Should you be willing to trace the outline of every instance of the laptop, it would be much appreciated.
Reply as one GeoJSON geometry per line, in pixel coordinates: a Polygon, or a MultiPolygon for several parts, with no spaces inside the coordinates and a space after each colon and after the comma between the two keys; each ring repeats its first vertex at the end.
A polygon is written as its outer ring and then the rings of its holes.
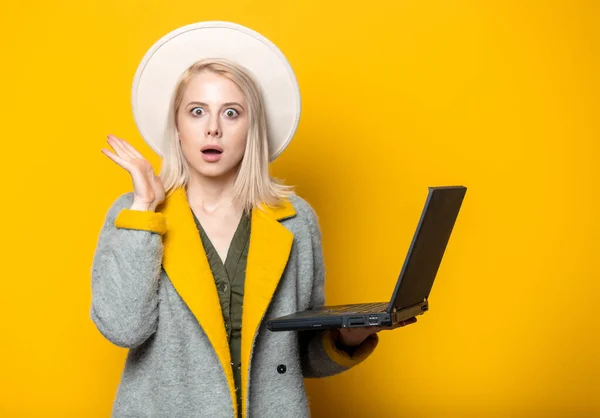
{"type": "Polygon", "coordinates": [[[393,326],[399,322],[424,314],[429,308],[428,298],[461,207],[467,189],[463,186],[445,186],[441,187],[429,187],[427,197],[414,235],[394,290],[389,302],[355,304],[315,307],[311,309],[272,319],[267,321],[267,328],[272,331],[295,331],[317,329],[377,326],[393,326]]]}

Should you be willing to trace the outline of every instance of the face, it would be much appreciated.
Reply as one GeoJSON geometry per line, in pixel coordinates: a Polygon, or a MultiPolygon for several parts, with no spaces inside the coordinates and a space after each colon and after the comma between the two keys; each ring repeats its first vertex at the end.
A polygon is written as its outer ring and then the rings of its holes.
{"type": "Polygon", "coordinates": [[[247,101],[241,91],[234,82],[223,76],[206,71],[193,76],[184,92],[182,101],[177,116],[179,137],[182,149],[192,175],[196,174],[202,176],[215,178],[230,175],[235,173],[243,157],[246,145],[249,122],[247,101]]]}

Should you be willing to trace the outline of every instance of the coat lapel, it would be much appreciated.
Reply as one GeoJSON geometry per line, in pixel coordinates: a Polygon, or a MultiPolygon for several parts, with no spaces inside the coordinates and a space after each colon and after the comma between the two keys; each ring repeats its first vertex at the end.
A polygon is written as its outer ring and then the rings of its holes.
{"type": "Polygon", "coordinates": [[[281,207],[275,208],[266,207],[262,210],[256,209],[252,212],[250,241],[244,290],[244,297],[242,319],[242,345],[241,350],[242,372],[241,376],[242,386],[242,414],[244,418],[248,415],[246,410],[249,382],[249,370],[255,338],[263,318],[284,271],[292,246],[294,235],[286,228],[280,224],[280,220],[294,216],[296,213],[290,201],[284,201],[281,207]]]}
{"type": "Polygon", "coordinates": [[[167,224],[167,231],[164,237],[164,243],[163,266],[175,289],[197,319],[213,347],[223,368],[233,399],[236,399],[234,382],[232,369],[230,363],[230,352],[219,299],[214,278],[188,203],[185,189],[177,189],[166,199],[161,210],[165,216],[167,224]]]}
{"type": "MultiPolygon", "coordinates": [[[[213,347],[223,368],[229,387],[235,412],[237,415],[237,406],[229,346],[223,320],[221,307],[214,279],[188,203],[186,191],[180,188],[174,191],[165,201],[160,210],[165,216],[167,224],[167,231],[164,235],[163,267],[174,287],[200,324],[213,347]]],[[[295,216],[296,212],[290,202],[286,200],[278,207],[252,210],[250,241],[244,290],[242,321],[242,382],[243,416],[247,417],[248,374],[254,340],[261,323],[286,266],[293,242],[293,234],[278,221],[295,216]]]]}

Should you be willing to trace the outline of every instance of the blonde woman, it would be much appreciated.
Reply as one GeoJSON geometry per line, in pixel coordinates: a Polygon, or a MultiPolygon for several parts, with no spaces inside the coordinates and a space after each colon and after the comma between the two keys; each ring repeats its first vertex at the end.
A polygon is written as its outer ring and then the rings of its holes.
{"type": "MultiPolygon", "coordinates": [[[[377,329],[361,328],[350,331],[270,332],[265,328],[265,319],[324,304],[324,270],[318,221],[313,208],[290,188],[269,177],[268,162],[287,144],[296,124],[272,118],[273,123],[288,123],[286,134],[277,136],[268,126],[269,107],[287,105],[297,115],[293,93],[267,105],[264,96],[276,88],[247,69],[254,61],[263,59],[255,41],[267,42],[254,32],[232,24],[206,23],[183,28],[158,42],[152,53],[172,46],[178,58],[194,48],[182,48],[177,42],[188,42],[188,46],[219,36],[222,51],[253,48],[256,56],[248,61],[247,53],[238,52],[240,58],[206,58],[217,53],[199,48],[197,58],[176,80],[164,109],[136,110],[136,120],[145,138],[163,157],[161,173],[157,176],[149,162],[125,140],[110,135],[107,140],[113,151],[104,148],[103,153],[132,176],[133,191],[118,198],[108,212],[93,261],[91,317],[101,333],[114,344],[130,349],[113,408],[114,417],[308,417],[310,413],[302,379],[337,374],[363,361],[377,345],[377,329]],[[239,32],[245,37],[246,46],[240,45],[239,32]],[[222,34],[225,29],[236,31],[231,36],[222,34]]],[[[141,69],[184,65],[166,55],[145,60],[141,69]]],[[[134,106],[145,82],[138,71],[134,93],[134,106]]],[[[288,68],[274,66],[272,76],[290,75],[288,68]]],[[[282,59],[269,43],[268,57],[282,59]]],[[[145,84],[159,98],[154,81],[145,84]]]]}

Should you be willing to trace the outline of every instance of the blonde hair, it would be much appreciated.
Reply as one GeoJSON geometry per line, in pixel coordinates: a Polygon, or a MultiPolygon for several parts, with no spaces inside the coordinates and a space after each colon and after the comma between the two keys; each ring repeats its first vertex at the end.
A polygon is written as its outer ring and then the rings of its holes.
{"type": "Polygon", "coordinates": [[[234,183],[234,199],[246,212],[255,207],[259,207],[263,204],[270,206],[277,206],[282,200],[294,193],[293,188],[270,176],[269,171],[269,164],[270,160],[267,137],[267,124],[265,107],[259,85],[245,68],[233,62],[223,59],[204,59],[193,64],[182,74],[174,90],[168,112],[165,136],[165,143],[162,168],[159,175],[163,183],[167,196],[176,189],[187,186],[189,179],[189,168],[177,136],[177,115],[182,102],[184,92],[193,76],[205,71],[209,71],[226,77],[235,83],[243,93],[248,103],[248,110],[249,122],[246,146],[243,158],[239,166],[234,183]]]}

